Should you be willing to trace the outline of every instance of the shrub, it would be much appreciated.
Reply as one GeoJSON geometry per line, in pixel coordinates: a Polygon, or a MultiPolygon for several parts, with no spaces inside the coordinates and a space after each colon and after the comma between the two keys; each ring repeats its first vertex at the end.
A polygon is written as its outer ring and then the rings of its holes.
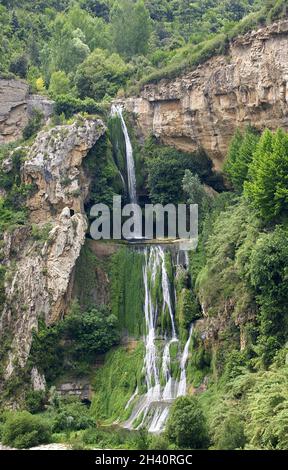
{"type": "Polygon", "coordinates": [[[232,414],[227,416],[219,430],[220,434],[219,438],[216,444],[217,449],[226,450],[230,450],[243,449],[245,445],[246,439],[244,431],[244,422],[243,417],[238,415],[232,414]]]}
{"type": "Polygon", "coordinates": [[[70,403],[64,403],[62,402],[57,410],[57,413],[54,419],[53,426],[53,432],[70,431],[77,431],[82,429],[86,429],[95,425],[95,421],[89,414],[89,409],[77,399],[76,400],[73,398],[70,403]]]}
{"type": "Polygon", "coordinates": [[[169,443],[167,439],[164,435],[152,435],[152,437],[149,444],[149,449],[152,450],[167,450],[169,445],[169,443]]]}
{"type": "Polygon", "coordinates": [[[63,95],[68,94],[71,88],[71,86],[69,78],[64,71],[56,71],[58,72],[53,72],[52,76],[51,76],[49,88],[49,93],[53,96],[51,97],[55,97],[59,95],[63,95]]]}
{"type": "Polygon", "coordinates": [[[84,358],[91,357],[97,354],[106,352],[119,341],[119,335],[117,329],[118,324],[117,319],[114,315],[111,315],[109,310],[105,307],[95,309],[94,307],[83,314],[78,308],[74,308],[70,315],[66,319],[63,327],[64,334],[74,341],[74,346],[77,357],[82,355],[84,358]]]}
{"type": "Polygon", "coordinates": [[[66,118],[70,118],[77,113],[84,112],[90,114],[94,114],[103,113],[103,107],[91,98],[87,98],[83,100],[74,97],[70,95],[58,95],[55,100],[55,114],[60,115],[64,114],[66,118]]]}
{"type": "Polygon", "coordinates": [[[209,441],[208,432],[205,418],[199,403],[195,397],[180,397],[173,404],[170,415],[167,422],[166,431],[167,438],[171,444],[176,444],[178,447],[182,448],[203,449],[208,447],[209,441]]]}
{"type": "Polygon", "coordinates": [[[27,448],[50,442],[51,430],[49,424],[40,417],[32,415],[26,411],[12,413],[8,418],[3,427],[2,438],[3,444],[18,448],[27,448]]]}
{"type": "Polygon", "coordinates": [[[14,74],[24,79],[26,78],[28,69],[28,58],[26,54],[22,54],[13,58],[10,64],[9,71],[14,74]]]}
{"type": "Polygon", "coordinates": [[[26,126],[23,131],[23,137],[26,141],[27,140],[34,136],[41,128],[43,121],[43,116],[42,112],[34,108],[32,111],[32,113],[27,125],[26,126]]]}
{"type": "Polygon", "coordinates": [[[30,413],[35,414],[41,412],[45,410],[45,405],[47,401],[47,396],[45,391],[34,391],[30,390],[26,395],[25,403],[27,409],[30,413]]]}
{"type": "Polygon", "coordinates": [[[184,202],[185,198],[182,186],[182,181],[184,177],[185,170],[189,170],[193,173],[198,174],[202,181],[207,181],[212,174],[212,163],[206,153],[202,149],[192,154],[183,152],[173,148],[156,145],[152,138],[146,141],[144,149],[144,154],[146,161],[148,173],[148,188],[150,197],[153,203],[159,203],[163,204],[184,202]]]}

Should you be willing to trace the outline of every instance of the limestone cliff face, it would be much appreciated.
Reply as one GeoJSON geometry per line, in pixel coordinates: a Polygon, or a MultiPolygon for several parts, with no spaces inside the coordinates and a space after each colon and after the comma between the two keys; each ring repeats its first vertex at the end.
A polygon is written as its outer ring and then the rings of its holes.
{"type": "Polygon", "coordinates": [[[159,83],[146,85],[138,97],[128,98],[125,103],[126,109],[134,113],[140,132],[144,135],[151,133],[160,138],[163,143],[174,146],[185,151],[192,151],[199,146],[203,146],[213,159],[216,169],[221,167],[229,142],[237,127],[244,128],[248,123],[260,129],[267,127],[274,129],[279,126],[288,130],[288,21],[284,20],[238,38],[231,43],[227,55],[214,57],[192,71],[172,80],[163,79],[159,83]]]}
{"type": "Polygon", "coordinates": [[[36,185],[37,189],[35,194],[28,202],[31,221],[38,223],[44,220],[54,219],[55,213],[60,213],[64,207],[68,207],[75,212],[83,212],[83,202],[87,196],[89,184],[81,166],[83,158],[93,146],[103,132],[104,127],[100,121],[79,118],[72,125],[58,126],[48,131],[40,132],[29,152],[29,156],[23,167],[23,179],[25,183],[36,185]]]}
{"type": "Polygon", "coordinates": [[[28,91],[28,86],[25,82],[17,80],[0,80],[0,144],[10,142],[16,140],[21,137],[22,132],[28,121],[27,105],[28,91]]]}
{"type": "Polygon", "coordinates": [[[35,108],[41,111],[45,120],[46,120],[51,116],[53,109],[53,102],[42,96],[38,95],[29,95],[29,86],[25,81],[13,79],[8,80],[4,79],[0,79],[0,144],[12,142],[21,138],[23,130],[27,124],[32,111],[35,108]]]}
{"type": "Polygon", "coordinates": [[[15,359],[21,367],[25,365],[31,348],[32,330],[37,329],[39,317],[44,318],[47,324],[53,323],[61,318],[66,313],[72,291],[74,267],[85,239],[87,222],[83,207],[89,186],[89,178],[85,176],[81,166],[83,159],[105,131],[105,127],[100,120],[79,118],[73,125],[59,126],[48,131],[41,131],[28,152],[21,171],[22,180],[27,183],[34,183],[35,191],[28,204],[34,228],[34,235],[30,225],[17,228],[5,234],[4,245],[4,261],[9,275],[6,282],[6,300],[0,323],[0,336],[9,330],[13,340],[6,367],[6,378],[10,377],[15,367],[15,359]],[[43,243],[35,236],[35,229],[42,231],[48,221],[51,225],[48,237],[43,243]]]}

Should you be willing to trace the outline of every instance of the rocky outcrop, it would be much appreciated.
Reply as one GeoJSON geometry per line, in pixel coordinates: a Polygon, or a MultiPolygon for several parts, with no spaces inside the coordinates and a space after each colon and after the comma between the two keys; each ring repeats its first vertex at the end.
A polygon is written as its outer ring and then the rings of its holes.
{"type": "Polygon", "coordinates": [[[89,377],[83,378],[79,379],[75,379],[69,382],[61,384],[60,385],[57,389],[57,391],[60,395],[64,396],[68,396],[70,395],[78,397],[84,402],[91,402],[92,398],[92,388],[90,382],[89,377]]]}
{"type": "Polygon", "coordinates": [[[72,125],[58,126],[48,131],[40,132],[29,152],[29,156],[23,165],[23,181],[27,184],[35,185],[37,189],[34,195],[28,202],[31,221],[38,223],[44,220],[53,219],[56,213],[60,213],[64,207],[68,207],[75,212],[83,212],[83,203],[88,193],[89,181],[84,174],[81,164],[84,157],[103,133],[104,129],[101,121],[84,119],[80,117],[72,125]]]}
{"type": "Polygon", "coordinates": [[[288,131],[288,19],[247,34],[232,41],[226,56],[215,56],[192,71],[172,80],[164,79],[155,84],[149,84],[145,86],[139,97],[128,98],[125,103],[126,109],[134,114],[141,134],[145,136],[152,133],[164,143],[186,151],[192,151],[201,145],[213,159],[216,169],[221,167],[229,142],[237,127],[243,128],[249,124],[261,129],[268,127],[273,130],[280,126],[288,131]]]}
{"type": "MultiPolygon", "coordinates": [[[[31,346],[33,329],[37,330],[39,317],[43,318],[48,325],[62,318],[66,312],[71,297],[74,267],[85,239],[87,221],[84,211],[84,201],[88,194],[89,180],[84,174],[81,165],[86,155],[105,131],[105,127],[100,120],[79,118],[72,125],[60,126],[50,130],[41,132],[28,152],[21,171],[22,180],[26,183],[33,183],[35,187],[33,195],[27,202],[33,223],[33,229],[30,224],[5,233],[4,238],[4,263],[10,276],[6,283],[6,301],[0,323],[0,334],[4,335],[8,328],[13,339],[6,367],[6,378],[10,377],[17,362],[22,368],[26,364],[31,346]],[[49,234],[43,240],[45,230],[49,234]],[[66,179],[65,185],[62,178],[66,179]]],[[[31,378],[33,383],[39,382],[36,372],[31,378]]]]}
{"type": "Polygon", "coordinates": [[[13,79],[0,79],[0,144],[12,142],[21,138],[23,130],[27,124],[30,116],[35,108],[43,114],[44,121],[47,121],[53,112],[53,102],[47,98],[40,95],[29,95],[29,86],[25,81],[13,79]]]}
{"type": "Polygon", "coordinates": [[[29,87],[24,81],[16,80],[6,80],[0,79],[0,144],[14,141],[20,138],[22,134],[22,132],[28,121],[27,103],[29,87]]]}

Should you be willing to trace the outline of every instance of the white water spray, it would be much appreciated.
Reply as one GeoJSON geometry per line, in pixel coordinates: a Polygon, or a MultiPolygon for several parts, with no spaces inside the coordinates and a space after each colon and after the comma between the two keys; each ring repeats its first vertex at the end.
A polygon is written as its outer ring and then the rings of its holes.
{"type": "Polygon", "coordinates": [[[145,348],[144,369],[147,391],[145,395],[138,398],[129,420],[123,425],[130,429],[136,428],[147,427],[149,432],[160,433],[164,428],[168,416],[171,403],[179,396],[186,393],[186,364],[188,359],[189,347],[192,335],[192,327],[189,335],[189,339],[186,344],[180,362],[181,376],[179,384],[173,379],[171,369],[171,358],[170,349],[173,343],[179,343],[176,332],[174,310],[174,290],[171,286],[166,266],[164,249],[160,245],[145,249],[144,254],[143,278],[145,291],[144,309],[146,333],[144,339],[145,348]],[[157,324],[160,315],[165,315],[169,313],[170,324],[164,338],[157,335],[157,324]],[[161,281],[162,301],[153,298],[153,290],[159,280],[161,281]],[[159,347],[160,342],[164,347],[159,347]]]}
{"type": "Polygon", "coordinates": [[[123,111],[121,105],[112,105],[111,110],[111,116],[116,116],[120,117],[123,134],[125,139],[126,153],[127,178],[128,182],[128,188],[130,203],[135,204],[137,203],[136,179],[134,159],[133,156],[133,150],[128,131],[125,121],[123,117],[123,111]]]}
{"type": "Polygon", "coordinates": [[[186,373],[186,366],[189,354],[189,349],[192,337],[193,329],[193,324],[192,324],[187,342],[186,342],[181,360],[180,364],[181,372],[180,381],[178,386],[177,397],[184,396],[186,395],[187,382],[186,373]]]}

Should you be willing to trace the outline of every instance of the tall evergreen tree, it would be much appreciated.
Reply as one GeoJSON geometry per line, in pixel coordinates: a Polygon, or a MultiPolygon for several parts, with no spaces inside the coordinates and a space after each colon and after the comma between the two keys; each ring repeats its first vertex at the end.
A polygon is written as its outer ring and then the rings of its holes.
{"type": "Polygon", "coordinates": [[[259,138],[258,135],[252,127],[248,127],[243,136],[238,130],[229,148],[227,161],[225,166],[225,170],[235,190],[242,193],[244,181],[248,178],[247,177],[249,165],[252,160],[259,138]]]}
{"type": "Polygon", "coordinates": [[[245,182],[245,194],[250,200],[252,204],[258,211],[260,216],[266,221],[270,221],[278,218],[288,213],[288,134],[279,128],[275,134],[266,129],[261,138],[249,170],[250,181],[245,182]]]}
{"type": "Polygon", "coordinates": [[[112,31],[114,42],[114,46],[119,54],[128,58],[130,58],[135,55],[144,55],[147,51],[148,43],[150,35],[150,20],[149,13],[145,6],[143,0],[139,0],[135,3],[131,0],[124,0],[120,3],[116,3],[113,8],[111,15],[112,31]]]}

